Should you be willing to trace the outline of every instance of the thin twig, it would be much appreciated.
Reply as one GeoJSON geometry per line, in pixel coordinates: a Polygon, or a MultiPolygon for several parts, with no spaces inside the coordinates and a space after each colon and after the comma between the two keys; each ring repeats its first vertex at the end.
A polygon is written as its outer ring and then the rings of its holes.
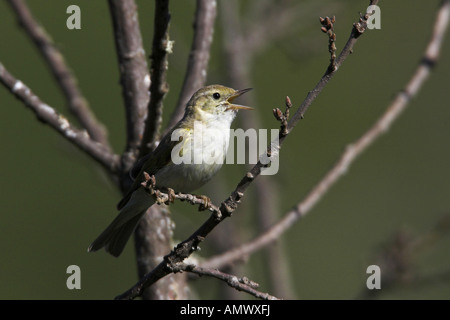
{"type": "Polygon", "coordinates": [[[320,17],[320,21],[323,27],[321,29],[325,34],[326,32],[329,38],[329,44],[328,48],[330,55],[330,63],[329,67],[330,71],[335,69],[336,51],[337,49],[335,43],[336,39],[336,35],[334,31],[335,15],[331,18],[328,17],[324,18],[320,17]]]}
{"type": "MultiPolygon", "coordinates": [[[[245,88],[251,81],[251,71],[255,57],[261,52],[250,45],[255,43],[255,37],[261,37],[257,42],[260,49],[278,37],[286,34],[280,31],[275,31],[269,36],[258,33],[263,28],[275,28],[288,25],[292,21],[285,16],[296,16],[292,11],[293,8],[283,1],[275,5],[271,2],[264,2],[260,5],[266,6],[270,4],[271,11],[267,8],[260,13],[258,20],[254,17],[249,25],[244,27],[247,15],[240,13],[240,7],[237,0],[229,0],[222,3],[219,11],[223,34],[222,43],[224,54],[224,61],[228,62],[224,68],[231,86],[235,88],[245,88]],[[278,19],[272,19],[275,15],[278,19]],[[274,21],[278,23],[269,24],[274,21]],[[252,26],[261,26],[256,28],[252,26]]],[[[263,232],[275,222],[274,214],[278,198],[277,193],[278,188],[274,182],[268,183],[263,179],[258,179],[254,185],[253,194],[256,199],[252,209],[257,218],[256,233],[263,232]]],[[[283,252],[280,247],[270,246],[264,253],[265,268],[268,272],[270,285],[275,296],[294,297],[290,288],[289,272],[286,267],[283,252]]],[[[261,128],[261,121],[257,112],[245,117],[239,117],[240,126],[244,131],[250,128],[261,128]]],[[[242,243],[239,239],[238,224],[228,230],[234,234],[222,233],[223,239],[233,239],[234,244],[242,243]]],[[[216,252],[221,252],[235,246],[228,241],[216,241],[222,248],[216,252]]],[[[253,94],[242,97],[242,104],[250,106],[254,105],[253,94]]],[[[254,1],[250,11],[259,9],[260,1],[254,1]]],[[[229,295],[236,294],[236,290],[224,292],[229,295]]],[[[231,271],[235,273],[238,266],[234,265],[231,271]]],[[[215,232],[212,236],[219,234],[215,232]]]]}
{"type": "Polygon", "coordinates": [[[280,122],[280,134],[284,136],[288,135],[288,123],[290,111],[291,107],[292,109],[292,104],[291,99],[287,96],[286,95],[285,104],[285,111],[283,112],[278,108],[273,109],[273,113],[275,118],[280,122]]]}
{"type": "Polygon", "coordinates": [[[89,135],[84,131],[73,126],[66,118],[44,102],[27,87],[22,81],[18,80],[0,63],[0,82],[13,94],[29,108],[32,110],[40,121],[50,126],[71,142],[76,146],[85,152],[104,167],[109,172],[116,175],[120,170],[120,165],[119,156],[112,153],[102,144],[91,139],[89,135]]]}
{"type": "Polygon", "coordinates": [[[172,189],[168,188],[167,193],[155,187],[156,185],[156,180],[154,176],[150,176],[147,172],[144,171],[144,180],[141,184],[147,192],[149,194],[154,197],[157,204],[167,204],[173,203],[176,198],[181,201],[185,201],[193,205],[199,205],[199,211],[209,210],[210,212],[218,214],[220,209],[212,203],[208,197],[178,192],[177,193],[172,189]]]}
{"type": "MultiPolygon", "coordinates": [[[[266,166],[259,161],[244,177],[226,200],[222,202],[218,212],[213,213],[189,238],[179,243],[164,259],[158,266],[144,277],[139,280],[134,286],[122,294],[116,297],[116,299],[132,299],[142,294],[146,287],[150,286],[161,278],[172,272],[170,266],[174,266],[180,263],[198,249],[198,246],[205,238],[221,221],[230,216],[236,209],[246,190],[256,177],[260,175],[262,169],[266,166]]],[[[336,70],[327,70],[313,91],[309,93],[305,100],[288,123],[287,134],[279,136],[279,143],[276,143],[277,149],[273,148],[274,144],[269,147],[267,152],[272,157],[278,156],[279,148],[289,132],[293,129],[312,103],[329,81],[349,54],[360,35],[364,32],[366,26],[363,18],[358,23],[354,25],[349,39],[343,50],[336,61],[336,70]]],[[[375,4],[379,1],[373,0],[370,4],[375,4]]]]}
{"type": "Polygon", "coordinates": [[[167,129],[172,128],[182,117],[184,113],[185,107],[189,99],[196,90],[204,86],[206,80],[208,61],[209,63],[210,50],[212,42],[214,29],[214,24],[216,16],[216,9],[217,5],[216,0],[197,0],[197,5],[194,29],[194,36],[188,62],[182,89],[181,89],[177,105],[171,116],[167,129]]]}
{"type": "MultiPolygon", "coordinates": [[[[114,29],[114,36],[120,69],[120,79],[125,106],[126,113],[127,141],[126,149],[121,159],[124,172],[128,172],[136,160],[140,146],[144,127],[144,121],[149,101],[149,95],[150,77],[143,47],[136,5],[134,0],[109,0],[109,6],[114,29]]],[[[128,185],[122,188],[127,189],[128,185]]]]}
{"type": "Polygon", "coordinates": [[[393,123],[400,115],[414,96],[417,94],[430,74],[432,67],[436,64],[448,25],[450,13],[450,0],[444,0],[438,12],[431,39],[428,45],[424,55],[415,72],[403,90],[401,90],[387,108],[384,114],[376,121],[374,125],[357,140],[349,145],[336,163],[320,181],[294,209],[285,214],[284,218],[264,233],[253,240],[237,248],[212,258],[202,265],[206,267],[220,267],[241,259],[256,251],[277,239],[300,218],[307,214],[318,202],[334,183],[336,183],[341,176],[346,173],[356,157],[369,147],[373,142],[390,128],[393,123]]]}
{"type": "Polygon", "coordinates": [[[110,148],[107,139],[106,131],[103,125],[96,118],[89,106],[85,98],[78,87],[76,79],[67,65],[63,55],[54,44],[51,38],[46,32],[44,28],[35,20],[26,3],[21,0],[7,0],[16,15],[19,23],[37,47],[47,63],[51,71],[62,91],[68,103],[69,111],[75,116],[82,128],[84,128],[92,139],[103,144],[106,148],[110,148]]]}
{"type": "Polygon", "coordinates": [[[163,103],[164,98],[168,90],[168,85],[166,81],[168,65],[168,56],[172,51],[172,41],[169,40],[169,27],[170,17],[168,0],[155,0],[154,31],[152,52],[151,59],[151,77],[150,94],[151,98],[149,103],[143,138],[140,153],[140,157],[142,157],[154,148],[155,141],[158,137],[162,121],[163,103]]]}
{"type": "MultiPolygon", "coordinates": [[[[278,156],[280,148],[285,139],[292,130],[304,116],[304,115],[313,102],[325,87],[351,52],[360,35],[365,31],[366,26],[366,21],[363,17],[359,22],[354,24],[349,38],[347,42],[336,61],[334,70],[327,68],[325,73],[312,91],[310,91],[305,99],[287,124],[287,130],[281,130],[277,141],[273,141],[267,151],[270,159],[278,156]]],[[[243,178],[239,183],[236,188],[227,199],[222,204],[221,210],[227,208],[226,212],[230,214],[236,209],[238,202],[254,179],[260,175],[263,168],[268,164],[264,164],[259,161],[243,178]]],[[[371,6],[379,2],[376,0],[371,1],[371,6]]]]}
{"type": "Polygon", "coordinates": [[[207,276],[216,278],[225,282],[231,287],[239,291],[245,292],[259,299],[268,300],[278,300],[280,299],[269,294],[258,291],[259,284],[252,281],[245,277],[239,278],[234,275],[228,274],[220,271],[216,269],[212,269],[200,267],[196,266],[192,264],[185,264],[183,263],[176,266],[176,269],[172,270],[174,272],[180,272],[184,271],[189,272],[196,274],[200,276],[207,276]]]}

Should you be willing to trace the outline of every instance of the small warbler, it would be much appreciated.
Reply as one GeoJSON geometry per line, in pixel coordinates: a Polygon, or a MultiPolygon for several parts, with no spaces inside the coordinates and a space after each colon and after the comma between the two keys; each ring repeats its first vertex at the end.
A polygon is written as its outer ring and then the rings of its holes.
{"type": "Polygon", "coordinates": [[[138,223],[149,207],[155,203],[154,198],[146,192],[141,184],[144,180],[144,172],[155,176],[157,188],[170,188],[182,192],[191,192],[206,183],[221,167],[227,152],[230,135],[230,126],[240,108],[250,110],[254,108],[231,103],[233,100],[252,89],[237,90],[219,85],[211,85],[200,89],[192,96],[186,106],[184,117],[163,137],[155,150],[138,162],[139,170],[137,174],[132,174],[135,178],[133,185],[123,199],[118,203],[119,214],[89,247],[87,251],[96,251],[104,247],[112,255],[118,257],[121,253],[138,223]],[[174,161],[174,157],[180,157],[193,161],[174,161]],[[196,137],[200,130],[202,139],[196,137]],[[208,160],[202,162],[202,157],[208,160]]]}

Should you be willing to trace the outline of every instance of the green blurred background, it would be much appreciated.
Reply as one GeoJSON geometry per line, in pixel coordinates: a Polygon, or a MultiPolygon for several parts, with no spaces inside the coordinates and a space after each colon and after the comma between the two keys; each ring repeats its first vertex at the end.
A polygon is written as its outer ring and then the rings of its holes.
{"type": "MultiPolygon", "coordinates": [[[[347,173],[309,214],[288,231],[276,245],[285,253],[295,299],[354,299],[365,287],[367,266],[377,263],[374,257],[399,229],[415,239],[427,234],[450,210],[450,106],[449,101],[450,33],[447,33],[439,63],[420,93],[393,127],[353,164],[347,173]]],[[[89,244],[116,214],[115,205],[121,196],[99,167],[48,127],[42,124],[2,86],[0,92],[1,185],[0,260],[0,299],[110,299],[129,288],[137,280],[133,246],[128,245],[123,255],[116,259],[104,253],[89,254],[85,251],[89,244]],[[73,263],[81,268],[81,290],[68,290],[66,268],[73,263]]],[[[439,1],[381,1],[381,30],[369,31],[361,37],[351,55],[283,145],[280,158],[280,170],[276,176],[261,177],[278,191],[275,220],[299,202],[336,160],[347,144],[355,140],[380,116],[395,94],[411,76],[428,42],[439,1]]],[[[319,16],[336,15],[337,51],[342,48],[360,11],[366,9],[367,1],[303,1],[298,20],[280,38],[255,57],[249,87],[254,87],[255,107],[262,121],[261,128],[274,128],[278,126],[272,115],[272,108],[283,106],[287,94],[297,107],[320,78],[328,65],[327,38],[320,30],[319,16]]],[[[66,29],[66,8],[74,1],[59,0],[27,1],[37,20],[41,22],[65,56],[93,110],[109,130],[109,138],[116,152],[122,152],[125,142],[124,110],[109,12],[106,1],[75,1],[82,11],[82,30],[66,29]]],[[[29,86],[47,104],[68,115],[63,97],[35,47],[18,26],[8,4],[0,1],[0,60],[10,72],[29,86]]],[[[450,271],[449,236],[445,235],[413,256],[411,280],[380,292],[379,299],[450,299],[450,277],[437,277],[450,271]]],[[[165,100],[165,122],[177,100],[184,75],[190,46],[195,0],[171,1],[171,39],[175,41],[174,52],[170,57],[168,79],[171,89],[165,100]]],[[[177,239],[185,239],[207,216],[184,204],[176,204],[172,209],[177,239]]],[[[224,75],[227,65],[221,52],[221,24],[217,20],[207,83],[227,83],[224,75]]],[[[254,199],[250,192],[240,209],[226,223],[239,225],[242,241],[254,238],[255,215],[251,210],[254,199]]],[[[225,198],[244,174],[245,165],[224,166],[217,179],[221,191],[210,196],[217,202],[225,198]]],[[[152,40],[153,1],[137,1],[145,48],[149,56],[152,40]]],[[[249,259],[244,275],[259,283],[262,291],[270,291],[262,253],[257,253],[249,259]]],[[[220,290],[216,280],[202,279],[195,282],[198,298],[215,298],[220,290]]],[[[207,240],[202,247],[202,256],[215,253],[207,240]]],[[[243,20],[251,1],[242,1],[243,20]]]]}

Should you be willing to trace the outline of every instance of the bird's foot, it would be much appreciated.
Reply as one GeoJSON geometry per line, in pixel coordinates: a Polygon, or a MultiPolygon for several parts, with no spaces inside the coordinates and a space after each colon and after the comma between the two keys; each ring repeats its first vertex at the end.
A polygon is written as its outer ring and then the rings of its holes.
{"type": "Polygon", "coordinates": [[[204,202],[199,205],[199,211],[209,210],[208,209],[210,208],[211,202],[210,198],[204,195],[198,195],[196,196],[204,202]]]}

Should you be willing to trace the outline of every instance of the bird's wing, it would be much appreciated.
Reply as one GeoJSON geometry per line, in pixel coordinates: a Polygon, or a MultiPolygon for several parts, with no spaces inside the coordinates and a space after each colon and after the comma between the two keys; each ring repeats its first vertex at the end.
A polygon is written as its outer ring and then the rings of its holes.
{"type": "Polygon", "coordinates": [[[184,143],[183,139],[181,139],[178,141],[172,141],[171,136],[172,130],[163,138],[154,152],[140,159],[136,164],[136,168],[133,168],[131,173],[132,177],[135,176],[135,179],[133,184],[127,193],[122,200],[118,203],[117,207],[119,210],[124,207],[129,200],[133,192],[140,187],[142,182],[145,180],[143,172],[147,172],[150,176],[155,175],[158,170],[167,165],[171,163],[171,157],[172,149],[179,143],[184,143]]]}

